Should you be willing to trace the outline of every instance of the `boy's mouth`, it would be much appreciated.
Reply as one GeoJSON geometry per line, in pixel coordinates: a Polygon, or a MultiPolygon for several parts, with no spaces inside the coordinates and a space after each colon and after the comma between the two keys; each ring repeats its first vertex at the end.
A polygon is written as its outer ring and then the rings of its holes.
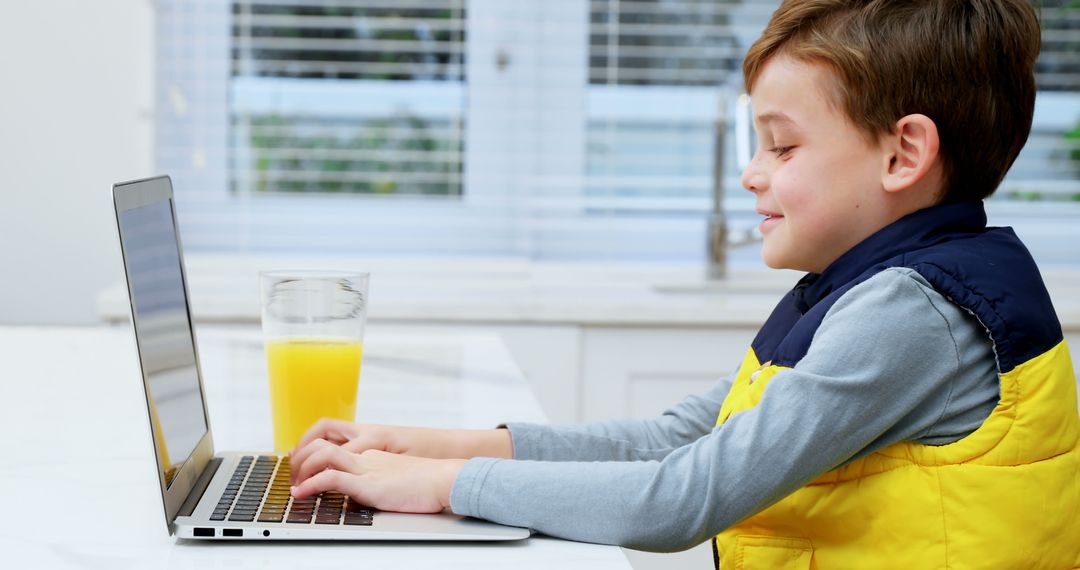
{"type": "Polygon", "coordinates": [[[759,211],[758,213],[764,216],[764,218],[759,227],[759,231],[764,232],[784,217],[780,214],[769,212],[759,211]]]}

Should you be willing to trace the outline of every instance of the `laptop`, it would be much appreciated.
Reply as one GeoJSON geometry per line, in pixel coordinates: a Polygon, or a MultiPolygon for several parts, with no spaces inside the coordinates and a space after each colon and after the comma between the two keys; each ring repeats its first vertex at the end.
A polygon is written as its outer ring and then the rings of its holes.
{"type": "Polygon", "coordinates": [[[350,540],[501,541],[528,538],[530,531],[446,513],[426,515],[379,512],[336,492],[298,501],[289,496],[289,457],[269,452],[215,452],[193,327],[171,180],[166,176],[115,184],[112,190],[149,423],[168,532],[187,539],[244,540],[350,540]]]}

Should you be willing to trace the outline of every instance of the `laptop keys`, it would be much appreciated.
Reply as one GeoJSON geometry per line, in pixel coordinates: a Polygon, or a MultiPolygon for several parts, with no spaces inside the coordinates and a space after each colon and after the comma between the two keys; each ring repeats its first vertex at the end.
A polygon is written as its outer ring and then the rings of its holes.
{"type": "Polygon", "coordinates": [[[341,493],[333,492],[325,492],[321,496],[315,515],[315,520],[316,524],[339,524],[342,512],[344,508],[345,497],[341,493]]]}
{"type": "Polygon", "coordinates": [[[299,500],[293,499],[286,522],[297,524],[307,524],[311,523],[315,510],[317,499],[316,497],[311,497],[299,500]]]}
{"type": "Polygon", "coordinates": [[[374,510],[358,505],[355,501],[349,500],[345,510],[343,523],[347,525],[372,526],[374,510]]]}
{"type": "Polygon", "coordinates": [[[358,504],[341,493],[330,492],[300,500],[293,499],[289,491],[290,467],[288,457],[262,456],[245,456],[239,462],[210,518],[214,521],[253,522],[302,524],[372,526],[374,510],[358,504]]]}

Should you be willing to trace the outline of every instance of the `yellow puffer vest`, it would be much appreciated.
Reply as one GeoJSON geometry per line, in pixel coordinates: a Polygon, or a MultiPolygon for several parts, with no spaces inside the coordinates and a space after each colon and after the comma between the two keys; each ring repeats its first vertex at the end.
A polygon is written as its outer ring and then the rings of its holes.
{"type": "MultiPolygon", "coordinates": [[[[714,540],[721,569],[801,569],[1062,568],[1080,567],[1080,463],[1076,384],[1068,349],[1065,342],[1001,376],[1001,401],[978,430],[953,444],[936,447],[900,442],[827,473],[777,503],[720,533],[714,540]]],[[[770,380],[785,367],[760,365],[752,348],[747,354],[731,391],[722,406],[718,423],[757,404],[770,380]]]]}
{"type": "Polygon", "coordinates": [[[720,411],[717,425],[758,404],[771,381],[785,381],[783,371],[794,366],[806,351],[826,310],[851,287],[889,266],[913,267],[947,298],[976,316],[992,338],[999,366],[1000,401],[978,430],[951,444],[933,447],[905,441],[879,450],[826,473],[776,503],[722,531],[714,540],[716,560],[721,569],[787,569],[1080,568],[1080,425],[1074,369],[1055,314],[1031,256],[1008,228],[986,229],[981,204],[957,204],[927,209],[893,224],[850,251],[819,275],[808,276],[776,309],[748,351],[720,411]]]}

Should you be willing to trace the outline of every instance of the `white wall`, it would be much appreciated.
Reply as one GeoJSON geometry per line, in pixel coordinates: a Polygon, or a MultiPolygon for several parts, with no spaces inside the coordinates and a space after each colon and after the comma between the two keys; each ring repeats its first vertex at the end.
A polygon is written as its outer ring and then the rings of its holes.
{"type": "Polygon", "coordinates": [[[95,322],[94,298],[102,287],[123,278],[109,193],[112,182],[152,175],[154,23],[152,0],[45,0],[6,4],[0,11],[0,268],[0,323],[86,324],[95,322]]]}

